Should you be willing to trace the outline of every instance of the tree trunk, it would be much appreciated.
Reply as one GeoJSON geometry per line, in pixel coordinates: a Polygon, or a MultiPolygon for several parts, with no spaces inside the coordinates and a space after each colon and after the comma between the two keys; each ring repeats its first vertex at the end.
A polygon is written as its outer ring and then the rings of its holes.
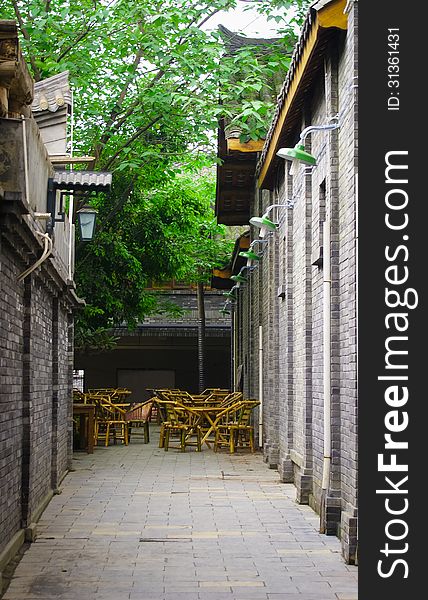
{"type": "Polygon", "coordinates": [[[205,389],[205,317],[204,294],[204,288],[203,283],[198,283],[197,290],[198,316],[198,372],[199,394],[205,389]]]}

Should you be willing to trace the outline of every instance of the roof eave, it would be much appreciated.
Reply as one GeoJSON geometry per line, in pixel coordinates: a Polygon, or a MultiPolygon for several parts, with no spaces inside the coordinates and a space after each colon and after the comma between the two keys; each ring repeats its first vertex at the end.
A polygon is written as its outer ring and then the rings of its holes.
{"type": "Polygon", "coordinates": [[[319,42],[327,30],[347,30],[347,16],[345,12],[346,0],[332,0],[328,2],[320,1],[313,4],[302,28],[302,33],[295,50],[289,72],[278,98],[284,97],[282,105],[278,107],[266,139],[265,146],[256,169],[256,174],[259,188],[272,188],[272,173],[276,162],[276,153],[279,147],[279,142],[288,119],[299,95],[303,79],[308,72],[314,59],[319,42]]]}

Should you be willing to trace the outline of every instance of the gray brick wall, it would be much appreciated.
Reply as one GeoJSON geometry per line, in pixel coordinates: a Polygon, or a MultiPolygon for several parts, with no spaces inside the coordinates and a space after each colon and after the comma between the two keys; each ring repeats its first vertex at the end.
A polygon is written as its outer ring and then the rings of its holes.
{"type": "MultiPolygon", "coordinates": [[[[294,209],[278,209],[280,226],[273,236],[258,268],[241,288],[238,308],[240,329],[238,355],[246,364],[244,392],[258,398],[259,368],[257,346],[259,325],[263,326],[264,361],[263,366],[263,417],[264,457],[269,466],[278,468],[281,480],[295,482],[298,502],[308,503],[318,512],[324,504],[321,490],[324,452],[324,380],[323,266],[312,265],[323,245],[322,221],[330,221],[331,291],[331,421],[332,451],[330,483],[322,519],[327,532],[341,536],[344,558],[350,562],[354,561],[357,539],[357,384],[356,222],[355,178],[357,159],[357,110],[354,78],[357,72],[356,19],[354,4],[350,3],[348,32],[337,36],[330,46],[324,70],[312,84],[301,126],[325,123],[330,116],[340,112],[341,126],[339,130],[314,134],[307,138],[307,147],[318,159],[317,167],[310,172],[301,165],[296,168],[283,163],[278,166],[274,192],[256,191],[250,214],[261,215],[269,203],[283,203],[288,198],[295,198],[294,209]],[[276,294],[281,286],[282,298],[276,294]]],[[[258,236],[259,230],[252,230],[252,239],[258,236]]]]}
{"type": "Polygon", "coordinates": [[[23,382],[22,375],[23,335],[23,287],[16,285],[16,277],[19,273],[19,267],[13,259],[12,253],[0,240],[0,250],[2,257],[0,265],[0,422],[0,552],[21,525],[21,473],[22,451],[22,392],[23,382]]]}
{"type": "Polygon", "coordinates": [[[0,382],[0,553],[19,530],[31,524],[53,489],[57,488],[69,465],[71,453],[70,435],[71,419],[71,370],[72,350],[69,341],[70,306],[59,301],[58,294],[49,283],[46,274],[30,275],[21,283],[17,283],[17,276],[23,269],[21,258],[14,253],[10,246],[2,241],[0,254],[0,382]]]}
{"type": "Polygon", "coordinates": [[[0,572],[8,555],[4,551],[10,542],[20,539],[19,534],[34,523],[66,472],[71,460],[72,362],[72,312],[76,306],[76,301],[63,279],[55,259],[46,262],[20,282],[17,278],[40,254],[40,247],[30,220],[23,220],[15,213],[13,205],[0,203],[0,572]]]}
{"type": "Polygon", "coordinates": [[[30,314],[30,343],[28,396],[24,400],[30,403],[30,449],[30,471],[29,502],[30,515],[34,512],[46,496],[51,488],[52,418],[52,341],[53,337],[52,324],[52,302],[47,291],[33,276],[30,281],[32,288],[30,314]]]}

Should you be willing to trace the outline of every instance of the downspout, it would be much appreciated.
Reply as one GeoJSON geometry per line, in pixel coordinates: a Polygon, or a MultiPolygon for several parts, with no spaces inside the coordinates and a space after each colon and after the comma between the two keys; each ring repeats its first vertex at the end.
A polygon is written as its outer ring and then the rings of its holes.
{"type": "Polygon", "coordinates": [[[330,485],[331,457],[331,274],[330,221],[326,220],[323,224],[323,384],[324,406],[323,414],[324,430],[324,452],[321,493],[320,528],[321,533],[325,533],[326,525],[326,514],[325,509],[326,499],[330,485]]]}
{"type": "MultiPolygon", "coordinates": [[[[73,227],[74,205],[74,193],[69,196],[69,237],[68,260],[68,278],[70,282],[73,281],[73,252],[74,244],[73,227]]],[[[71,131],[70,138],[71,136],[70,147],[70,156],[73,157],[74,133],[74,116],[73,95],[73,91],[71,91],[71,131]]],[[[71,162],[70,168],[71,172],[73,169],[73,165],[71,162]]]]}
{"type": "Polygon", "coordinates": [[[259,432],[258,437],[259,447],[262,448],[263,446],[263,327],[259,325],[259,342],[258,346],[259,362],[259,399],[260,403],[259,408],[259,432]]]}
{"type": "Polygon", "coordinates": [[[29,194],[29,186],[28,163],[28,151],[27,146],[26,125],[26,121],[24,115],[21,115],[22,121],[23,144],[24,164],[24,178],[25,186],[26,202],[30,205],[29,194]]]}
{"type": "Polygon", "coordinates": [[[235,392],[237,388],[236,373],[236,363],[235,346],[236,342],[235,337],[235,312],[233,309],[231,312],[231,330],[230,341],[231,363],[231,370],[230,375],[231,389],[235,392]]]}

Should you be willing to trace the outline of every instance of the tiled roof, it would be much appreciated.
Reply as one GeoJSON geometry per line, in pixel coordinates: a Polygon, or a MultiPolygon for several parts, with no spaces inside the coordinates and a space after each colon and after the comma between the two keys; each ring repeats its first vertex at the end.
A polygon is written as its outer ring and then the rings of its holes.
{"type": "Polygon", "coordinates": [[[53,180],[55,185],[58,189],[92,189],[101,190],[109,188],[111,186],[112,178],[112,172],[102,172],[86,171],[82,170],[78,171],[63,171],[55,171],[53,180]]]}
{"type": "Polygon", "coordinates": [[[65,71],[59,74],[35,83],[34,88],[34,98],[32,106],[32,111],[35,112],[47,111],[54,112],[66,105],[71,106],[71,92],[68,79],[69,71],[65,71]]]}
{"type": "MultiPolygon", "coordinates": [[[[299,76],[297,71],[300,69],[302,57],[316,21],[318,12],[328,5],[334,3],[334,0],[317,0],[311,4],[301,30],[299,39],[294,49],[286,79],[277,97],[277,104],[270,127],[266,136],[265,143],[256,168],[256,176],[258,177],[262,169],[268,153],[270,144],[275,131],[282,111],[287,99],[290,88],[295,78],[299,76]]],[[[325,49],[327,41],[326,35],[323,41],[321,39],[317,49],[317,55],[313,61],[314,65],[313,72],[316,72],[316,64],[325,49]]]]}
{"type": "Polygon", "coordinates": [[[240,48],[246,46],[259,46],[263,50],[269,51],[269,48],[276,42],[280,42],[282,38],[249,38],[237,32],[233,32],[220,24],[217,26],[221,33],[228,54],[233,54],[240,48]]]}
{"type": "Polygon", "coordinates": [[[287,76],[277,98],[277,104],[270,127],[266,136],[265,143],[256,168],[256,175],[259,175],[261,167],[265,159],[273,133],[276,127],[278,119],[286,99],[289,88],[295,74],[297,68],[310,30],[313,22],[314,15],[312,10],[309,10],[301,31],[299,39],[294,48],[287,76]]]}

